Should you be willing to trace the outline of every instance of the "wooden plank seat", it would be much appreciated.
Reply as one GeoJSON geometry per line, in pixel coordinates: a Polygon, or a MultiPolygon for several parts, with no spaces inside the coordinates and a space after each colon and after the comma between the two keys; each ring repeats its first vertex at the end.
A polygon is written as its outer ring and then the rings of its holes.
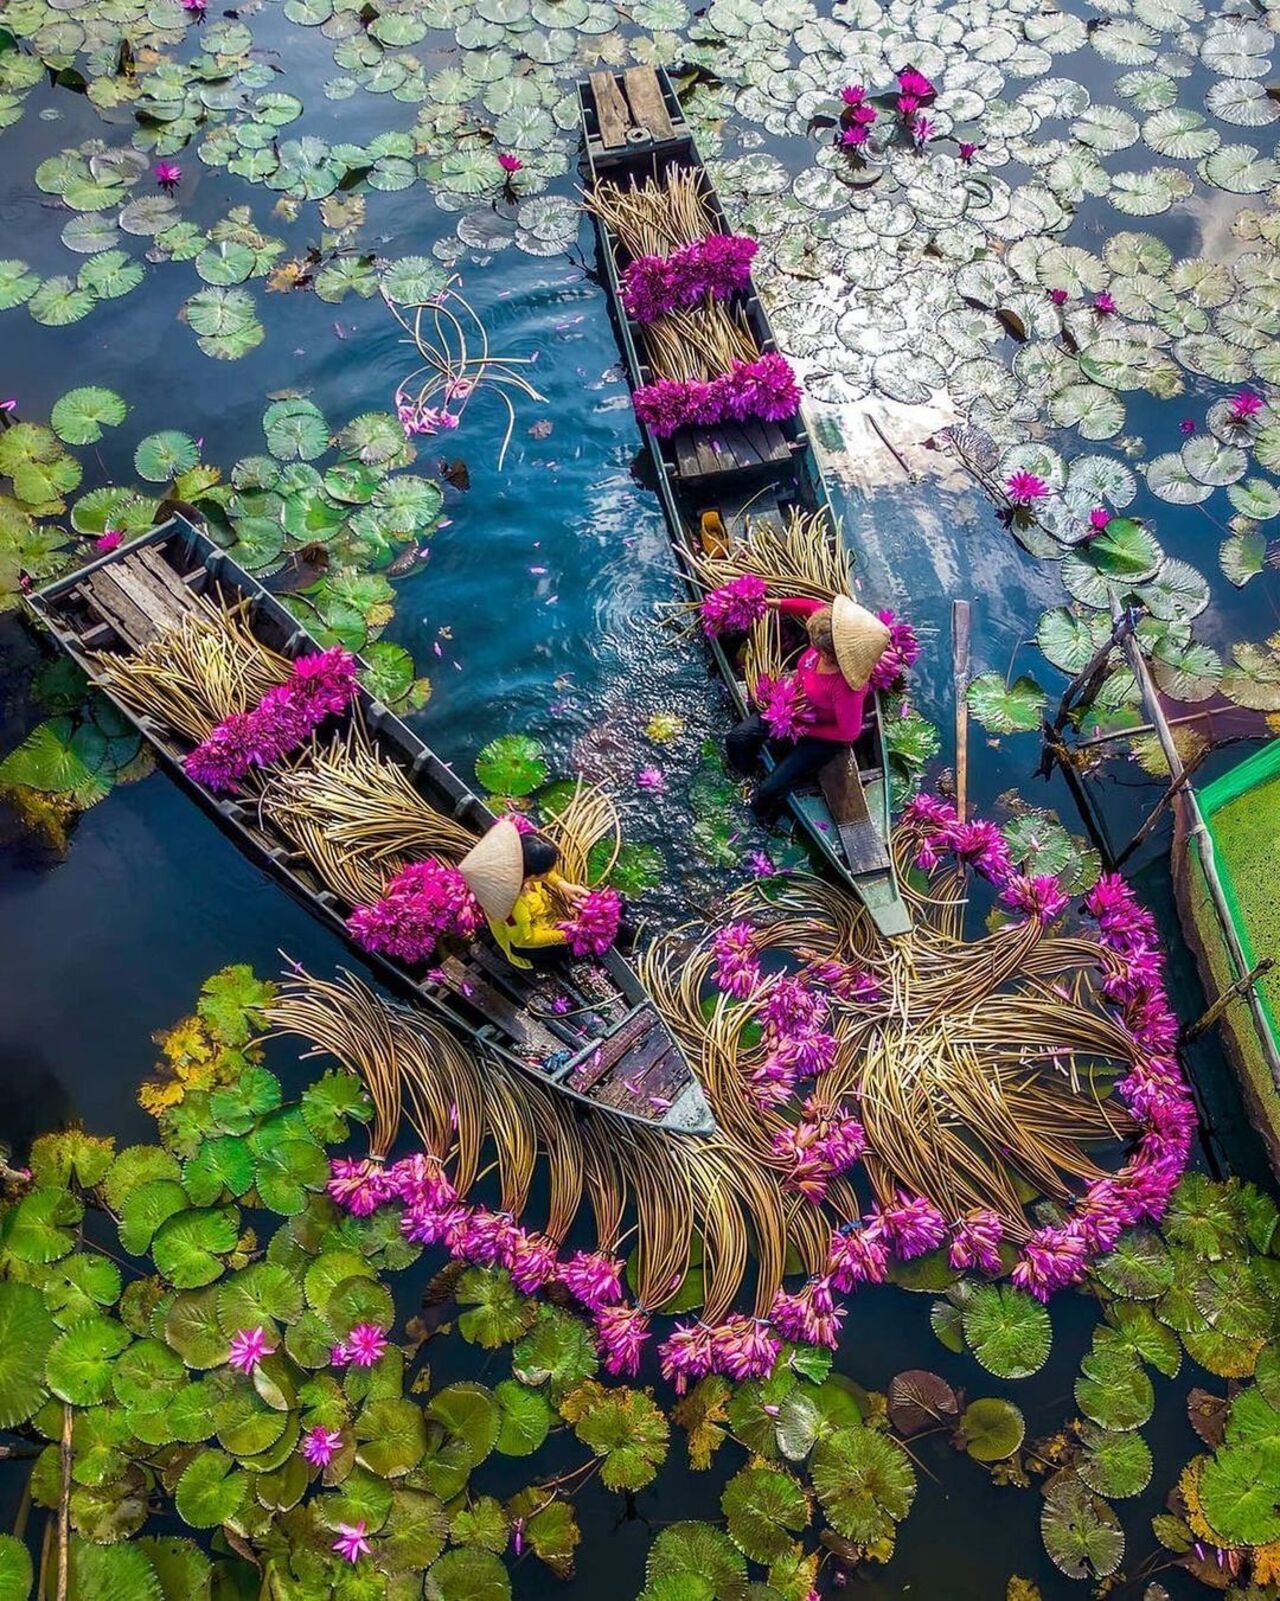
{"type": "Polygon", "coordinates": [[[633,66],[625,70],[620,81],[610,70],[590,73],[590,83],[595,105],[601,143],[607,149],[668,140],[676,136],[654,68],[647,66],[633,66]]]}
{"type": "Polygon", "coordinates": [[[572,1087],[582,1093],[586,1093],[613,1071],[620,1060],[658,1025],[656,1014],[650,1007],[643,1006],[636,1009],[611,1033],[582,1055],[571,1068],[570,1077],[572,1087]]]}
{"type": "Polygon", "coordinates": [[[743,424],[721,424],[711,428],[689,428],[678,431],[672,439],[679,476],[684,481],[694,483],[729,474],[757,470],[790,461],[790,447],[779,425],[771,422],[754,422],[743,424]]]}
{"type": "Polygon", "coordinates": [[[821,789],[838,831],[841,846],[851,871],[857,874],[885,870],[890,864],[890,859],[884,842],[870,816],[862,781],[853,751],[846,746],[820,772],[821,789]]]}

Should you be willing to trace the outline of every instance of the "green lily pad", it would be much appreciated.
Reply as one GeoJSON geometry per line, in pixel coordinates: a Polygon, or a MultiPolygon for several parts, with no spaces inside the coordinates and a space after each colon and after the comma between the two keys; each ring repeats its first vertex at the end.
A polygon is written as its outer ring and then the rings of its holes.
{"type": "Polygon", "coordinates": [[[428,1601],[509,1601],[511,1594],[511,1582],[506,1568],[500,1559],[492,1553],[474,1548],[455,1548],[445,1552],[426,1571],[424,1593],[428,1601]]]}
{"type": "Polygon", "coordinates": [[[216,1528],[234,1518],[248,1493],[248,1485],[244,1475],[236,1469],[233,1459],[221,1450],[206,1448],[192,1460],[179,1479],[175,1491],[175,1503],[180,1516],[193,1528],[216,1528]]]}
{"type": "Polygon", "coordinates": [[[1205,1518],[1225,1544],[1263,1545],[1280,1538],[1280,1508],[1277,1503],[1275,1455],[1262,1444],[1223,1447],[1204,1463],[1199,1482],[1200,1502],[1205,1518]]]}
{"type": "Polygon", "coordinates": [[[516,797],[528,795],[546,781],[548,772],[541,745],[532,736],[521,734],[508,734],[492,741],[480,752],[475,764],[476,778],[491,794],[516,797]]]}
{"type": "Polygon", "coordinates": [[[82,320],[97,303],[97,297],[91,289],[82,286],[69,276],[59,275],[44,280],[27,302],[29,312],[34,321],[46,326],[55,327],[66,326],[82,320]]]}
{"type": "Polygon", "coordinates": [[[90,1316],[77,1323],[60,1335],[48,1353],[46,1372],[49,1388],[55,1395],[75,1406],[95,1406],[111,1395],[113,1359],[130,1343],[131,1337],[127,1329],[115,1320],[100,1316],[90,1316]]]}
{"type": "Polygon", "coordinates": [[[416,306],[428,303],[445,288],[447,274],[444,268],[432,258],[423,256],[407,256],[389,264],[382,273],[381,286],[385,296],[403,306],[416,306]]]}
{"type": "Polygon", "coordinates": [[[222,1273],[223,1263],[219,1258],[235,1249],[239,1230],[239,1214],[234,1206],[193,1208],[167,1219],[158,1229],[152,1244],[152,1254],[158,1271],[178,1289],[198,1288],[211,1282],[222,1273]]]}
{"type": "Polygon", "coordinates": [[[962,1324],[966,1341],[979,1363],[995,1376],[1008,1379],[1026,1378],[1040,1369],[1048,1357],[1052,1342],[1052,1327],[1047,1309],[1026,1293],[1004,1284],[981,1284],[975,1286],[962,1309],[962,1324]]]}
{"type": "Polygon", "coordinates": [[[970,709],[979,722],[992,733],[1003,734],[1031,731],[1039,727],[1045,704],[1045,693],[1033,679],[1024,675],[1008,686],[998,674],[986,673],[970,683],[966,697],[970,709]]]}
{"type": "Polygon", "coordinates": [[[909,1513],[916,1491],[916,1472],[902,1447],[886,1435],[865,1427],[838,1430],[816,1445],[809,1465],[814,1487],[828,1521],[838,1534],[864,1545],[893,1537],[895,1525],[909,1513]]]}
{"type": "Polygon", "coordinates": [[[1151,578],[1155,573],[1162,558],[1160,548],[1152,535],[1133,519],[1113,516],[1102,533],[1090,542],[1084,553],[1085,560],[1105,578],[1123,584],[1135,584],[1151,578]]]}
{"type": "Polygon", "coordinates": [[[148,435],[137,446],[134,455],[134,466],[139,476],[150,482],[167,483],[179,474],[193,468],[199,460],[199,448],[192,436],[176,430],[167,430],[148,435]]]}
{"type": "Polygon", "coordinates": [[[663,1529],[651,1544],[646,1564],[647,1596],[668,1598],[676,1601],[738,1601],[747,1594],[747,1562],[725,1532],[705,1522],[677,1522],[663,1529]]]}
{"type": "Polygon", "coordinates": [[[268,447],[274,457],[283,461],[301,460],[310,461],[323,454],[329,445],[329,430],[322,413],[310,400],[298,398],[277,401],[268,407],[263,419],[263,425],[268,447]]]}
{"type": "Polygon", "coordinates": [[[594,1342],[580,1320],[557,1308],[544,1303],[535,1306],[535,1320],[528,1332],[513,1347],[512,1366],[515,1377],[524,1383],[535,1386],[548,1385],[554,1400],[592,1375],[598,1370],[599,1361],[594,1342]]]}
{"type": "Polygon", "coordinates": [[[142,283],[145,273],[144,266],[119,250],[108,250],[94,256],[81,267],[77,277],[78,286],[92,293],[96,299],[115,299],[130,293],[142,283]]]}
{"type": "Polygon", "coordinates": [[[527,1331],[533,1323],[538,1309],[533,1301],[516,1291],[505,1269],[468,1267],[458,1282],[456,1293],[460,1305],[465,1308],[459,1318],[459,1329],[465,1339],[486,1349],[495,1349],[516,1339],[527,1331]]]}
{"type": "Polygon", "coordinates": [[[1153,1470],[1151,1450],[1137,1431],[1117,1432],[1090,1425],[1082,1435],[1082,1454],[1077,1466],[1078,1473],[1089,1489],[1111,1500],[1140,1494],[1150,1482],[1153,1470]]]}
{"type": "Polygon", "coordinates": [[[1136,1356],[1130,1351],[1113,1347],[1096,1348],[1081,1361],[1081,1376],[1075,1383],[1075,1396],[1077,1404],[1084,1415],[1105,1428],[1120,1431],[1138,1428],[1147,1421],[1154,1407],[1154,1391],[1151,1381],[1136,1356]]]}
{"type": "Polygon", "coordinates": [[[777,1559],[792,1547],[794,1537],[807,1528],[810,1516],[809,1500],[799,1482],[783,1469],[764,1466],[746,1466],[726,1485],[721,1501],[730,1537],[749,1560],[766,1564],[777,1559]]]}
{"type": "Polygon", "coordinates": [[[402,1476],[412,1470],[422,1458],[427,1444],[426,1425],[421,1408],[408,1399],[389,1397],[370,1402],[356,1420],[357,1460],[380,1477],[391,1478],[402,1476]]]}
{"type": "Polygon", "coordinates": [[[31,1557],[25,1545],[11,1534],[0,1534],[0,1601],[26,1601],[32,1591],[34,1575],[31,1557]]]}
{"type": "Polygon", "coordinates": [[[111,390],[97,387],[85,387],[68,391],[54,404],[50,419],[51,425],[58,437],[68,444],[79,445],[93,443],[102,438],[104,428],[119,425],[125,419],[127,408],[121,397],[111,390]]]}
{"type": "Polygon", "coordinates": [[[553,1417],[550,1404],[542,1390],[528,1387],[513,1380],[503,1380],[495,1387],[495,1395],[501,1410],[501,1421],[495,1448],[502,1454],[512,1456],[527,1456],[538,1450],[547,1436],[553,1417]]]}
{"type": "Polygon", "coordinates": [[[1025,1436],[1025,1420],[1019,1408],[1009,1401],[996,1397],[984,1397],[971,1402],[965,1409],[957,1428],[957,1439],[968,1454],[978,1461],[991,1462],[1005,1460],[1018,1450],[1025,1436]]]}
{"type": "Polygon", "coordinates": [[[0,260],[0,311],[11,309],[30,300],[40,284],[40,275],[32,271],[24,261],[12,259],[0,260]]]}
{"type": "Polygon", "coordinates": [[[37,1410],[45,1396],[44,1383],[46,1358],[59,1332],[46,1308],[41,1293],[30,1285],[7,1279],[0,1283],[0,1428],[10,1429],[23,1422],[37,1410]]]}
{"type": "Polygon", "coordinates": [[[1042,1535],[1046,1550],[1057,1567],[1068,1576],[1075,1579],[1104,1578],[1115,1572],[1123,1559],[1125,1540],[1118,1519],[1106,1502],[1091,1494],[1076,1476],[1069,1474],[1058,1479],[1047,1490],[1041,1516],[1042,1535]]]}
{"type": "Polygon", "coordinates": [[[450,1438],[462,1444],[472,1467],[479,1465],[494,1449],[501,1425],[500,1407],[492,1392],[485,1385],[463,1380],[447,1387],[431,1398],[426,1407],[427,1417],[442,1425],[450,1438]]]}

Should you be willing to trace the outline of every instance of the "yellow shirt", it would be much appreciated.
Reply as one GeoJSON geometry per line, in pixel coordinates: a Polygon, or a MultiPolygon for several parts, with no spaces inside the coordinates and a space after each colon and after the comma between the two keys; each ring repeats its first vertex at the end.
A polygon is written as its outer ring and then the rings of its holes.
{"type": "Polygon", "coordinates": [[[489,927],[495,939],[514,966],[527,968],[533,965],[517,953],[516,947],[541,948],[566,943],[566,935],[557,925],[557,919],[561,914],[549,887],[559,881],[559,875],[553,872],[544,879],[527,882],[517,899],[510,916],[504,923],[489,919],[489,927]]]}

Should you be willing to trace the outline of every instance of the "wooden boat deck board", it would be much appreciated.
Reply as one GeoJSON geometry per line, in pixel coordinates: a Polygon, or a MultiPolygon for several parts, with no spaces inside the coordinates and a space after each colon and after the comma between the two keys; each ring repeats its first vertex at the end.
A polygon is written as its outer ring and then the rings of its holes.
{"type": "Polygon", "coordinates": [[[619,77],[610,71],[597,71],[589,76],[594,99],[600,143],[605,150],[614,150],[643,143],[664,142],[675,138],[677,133],[656,73],[650,66],[632,66],[619,77]]]}
{"type": "Polygon", "coordinates": [[[763,467],[790,460],[790,446],[777,423],[761,422],[752,424],[722,424],[712,428],[692,428],[679,430],[672,438],[680,477],[691,484],[699,484],[731,474],[758,471],[763,467]]]}
{"type": "MultiPolygon", "coordinates": [[[[715,1132],[714,1119],[681,1051],[627,963],[614,951],[593,962],[569,959],[547,971],[515,968],[483,935],[459,952],[443,954],[424,977],[387,958],[360,951],[361,958],[482,1046],[583,1103],[665,1131],[702,1135],[715,1132]],[[668,1062],[666,1077],[675,1092],[643,1089],[636,1082],[638,1051],[668,1062]],[[570,1069],[593,1061],[600,1055],[585,1089],[579,1089],[570,1069]],[[548,1005],[556,992],[572,1002],[561,1016],[548,1005]]],[[[102,681],[92,652],[104,648],[127,652],[142,649],[197,608],[196,595],[248,603],[251,626],[269,645],[288,656],[320,649],[281,604],[188,522],[176,520],[28,597],[31,608],[94,681],[102,681]]],[[[184,773],[187,741],[115,702],[234,838],[345,939],[347,907],[293,839],[285,835],[249,799],[213,795],[184,773]]],[[[331,724],[340,732],[352,718],[362,721],[380,758],[398,763],[429,804],[480,832],[494,820],[481,801],[391,712],[362,689],[355,707],[331,724]]]]}

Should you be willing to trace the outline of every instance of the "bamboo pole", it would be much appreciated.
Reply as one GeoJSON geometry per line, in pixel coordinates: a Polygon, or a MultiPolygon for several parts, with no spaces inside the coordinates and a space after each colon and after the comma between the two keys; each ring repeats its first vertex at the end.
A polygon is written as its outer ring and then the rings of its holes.
{"type": "Polygon", "coordinates": [[[969,601],[957,599],[952,604],[953,659],[953,679],[955,702],[955,803],[959,820],[963,823],[966,813],[968,756],[968,721],[967,686],[970,668],[970,644],[971,610],[969,601]]]}

